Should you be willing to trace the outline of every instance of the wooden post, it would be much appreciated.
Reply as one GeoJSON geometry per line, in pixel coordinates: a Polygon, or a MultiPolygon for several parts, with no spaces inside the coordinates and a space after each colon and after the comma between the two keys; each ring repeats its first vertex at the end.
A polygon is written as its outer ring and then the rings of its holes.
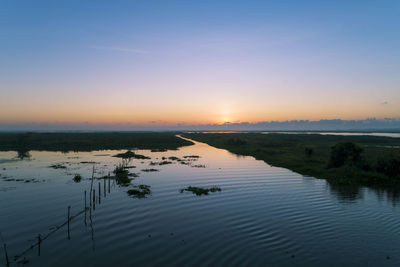
{"type": "Polygon", "coordinates": [[[6,266],[9,267],[10,265],[9,261],[8,256],[7,250],[6,243],[5,244],[3,240],[4,251],[5,253],[6,262],[6,266]]]}
{"type": "Polygon", "coordinates": [[[108,192],[110,195],[110,172],[108,175],[108,192]]]}
{"type": "Polygon", "coordinates": [[[95,194],[95,189],[93,189],[93,208],[95,211],[95,199],[96,201],[95,194]]]}
{"type": "Polygon", "coordinates": [[[106,179],[104,179],[104,199],[106,196],[106,179]]]}
{"type": "Polygon", "coordinates": [[[98,185],[99,191],[98,196],[99,194],[98,200],[99,198],[99,202],[98,202],[100,205],[101,201],[101,184],[99,181],[98,185]]]}
{"type": "Polygon", "coordinates": [[[87,193],[85,189],[84,193],[85,201],[84,199],[85,203],[84,201],[85,205],[84,209],[85,211],[85,216],[84,221],[85,225],[87,225],[86,220],[87,206],[86,202],[87,203],[86,199],[87,193]]]}
{"type": "Polygon", "coordinates": [[[90,193],[89,199],[90,201],[90,208],[92,205],[92,197],[91,197],[93,186],[94,175],[95,169],[94,165],[93,164],[92,176],[91,181],[91,185],[89,193],[90,193]]]}
{"type": "Polygon", "coordinates": [[[71,208],[72,207],[68,206],[68,222],[67,220],[68,228],[68,239],[70,239],[70,210],[71,208]]]}
{"type": "Polygon", "coordinates": [[[41,245],[41,237],[39,233],[38,238],[38,256],[40,256],[41,250],[40,251],[41,245]]]}

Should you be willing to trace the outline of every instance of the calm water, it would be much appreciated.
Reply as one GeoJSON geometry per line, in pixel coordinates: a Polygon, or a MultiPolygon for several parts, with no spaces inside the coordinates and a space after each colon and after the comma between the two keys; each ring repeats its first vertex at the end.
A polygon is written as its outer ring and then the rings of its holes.
{"type": "MultiPolygon", "coordinates": [[[[36,246],[24,255],[29,262],[27,266],[118,266],[233,266],[237,265],[268,266],[400,266],[400,212],[398,194],[364,188],[332,187],[326,181],[303,176],[282,168],[272,167],[251,157],[238,157],[224,150],[214,148],[198,142],[194,146],[184,147],[177,151],[158,152],[142,151],[137,152],[151,157],[151,160],[133,160],[129,163],[138,167],[130,170],[141,175],[131,183],[151,185],[152,194],[143,199],[132,198],[125,193],[130,187],[120,187],[111,183],[110,192],[97,203],[90,220],[89,213],[79,215],[71,221],[69,240],[66,225],[42,242],[40,257],[36,246]],[[177,164],[158,166],[149,166],[149,161],[160,161],[161,157],[199,155],[200,159],[191,164],[207,166],[200,168],[177,164]],[[189,186],[220,186],[223,190],[206,196],[197,196],[189,192],[179,193],[180,189],[189,186]],[[146,168],[158,168],[159,172],[141,172],[146,168]]],[[[79,163],[83,161],[95,161],[96,177],[100,177],[113,170],[120,160],[110,156],[120,151],[96,151],[75,153],[31,152],[31,159],[15,160],[16,152],[0,152],[0,230],[7,244],[9,256],[14,266],[14,256],[29,248],[39,233],[43,236],[65,221],[67,216],[67,206],[71,205],[71,214],[75,214],[84,209],[84,191],[90,187],[92,164],[79,163]],[[74,183],[72,179],[75,173],[80,173],[85,179],[80,183],[74,183]],[[58,163],[66,165],[68,169],[52,169],[47,166],[58,163]],[[23,179],[23,181],[5,181],[9,179],[23,179]],[[33,182],[24,182],[33,178],[33,182]]],[[[0,250],[0,264],[4,264],[4,253],[0,250]]],[[[95,187],[97,192],[99,180],[95,180],[95,187]]]]}

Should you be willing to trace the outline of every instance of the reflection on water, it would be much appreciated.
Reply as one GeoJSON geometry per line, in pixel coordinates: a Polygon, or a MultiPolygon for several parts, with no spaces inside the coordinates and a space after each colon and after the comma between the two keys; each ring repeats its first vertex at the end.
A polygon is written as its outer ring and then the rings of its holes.
{"type": "Polygon", "coordinates": [[[114,182],[103,178],[113,171],[120,159],[111,156],[126,151],[101,151],[70,153],[44,152],[32,151],[30,160],[15,160],[16,152],[0,152],[0,230],[4,238],[12,264],[14,257],[36,242],[39,234],[44,237],[51,232],[55,232],[40,244],[40,257],[36,247],[27,251],[19,260],[27,259],[27,266],[132,266],[197,265],[230,266],[235,265],[268,266],[342,266],[346,265],[363,266],[399,266],[400,262],[400,237],[399,192],[350,186],[340,186],[329,184],[324,180],[305,177],[282,168],[272,167],[251,157],[238,157],[226,151],[196,142],[194,146],[184,147],[177,151],[156,152],[136,151],[152,159],[134,159],[129,162],[129,173],[138,173],[127,187],[119,186],[114,182]],[[180,189],[195,186],[205,188],[220,187],[222,191],[208,195],[181,194],[180,189]],[[157,165],[158,172],[141,172],[152,167],[151,162],[162,162],[164,158],[175,157],[179,159],[192,155],[190,164],[181,164],[176,158],[171,164],[157,165]],[[126,191],[142,184],[151,186],[151,194],[145,198],[131,198],[126,191]],[[88,205],[93,165],[95,169],[94,181],[95,197],[95,209],[83,209],[88,205]],[[68,206],[72,207],[69,232],[66,223],[68,206]],[[77,173],[83,178],[79,184],[72,180],[77,173]],[[57,169],[48,166],[60,164],[66,167],[57,169]],[[204,165],[206,168],[192,168],[191,165],[204,165]],[[88,197],[85,202],[85,190],[88,197]]]}

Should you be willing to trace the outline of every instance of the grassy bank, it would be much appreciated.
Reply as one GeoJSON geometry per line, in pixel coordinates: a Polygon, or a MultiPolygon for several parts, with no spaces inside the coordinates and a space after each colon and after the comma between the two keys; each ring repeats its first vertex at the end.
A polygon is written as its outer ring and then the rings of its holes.
{"type": "Polygon", "coordinates": [[[151,132],[147,133],[100,132],[98,133],[0,133],[0,151],[18,151],[21,153],[32,150],[61,151],[88,151],[114,149],[150,149],[158,151],[167,150],[174,150],[182,146],[191,145],[192,143],[175,136],[176,133],[155,133],[151,132]]]}
{"type": "Polygon", "coordinates": [[[391,187],[400,187],[400,175],[397,171],[393,173],[382,171],[384,164],[389,161],[396,168],[398,168],[398,162],[391,159],[400,159],[400,138],[368,136],[349,136],[306,134],[275,134],[247,133],[230,133],[226,134],[210,133],[188,133],[183,136],[197,141],[204,142],[215,147],[226,149],[231,152],[240,155],[252,156],[259,160],[263,160],[269,164],[275,166],[287,168],[301,174],[329,180],[329,182],[337,184],[346,184],[391,187]],[[357,147],[361,149],[360,157],[355,164],[351,164],[347,163],[339,166],[332,165],[332,147],[339,143],[354,143],[357,147]]]}

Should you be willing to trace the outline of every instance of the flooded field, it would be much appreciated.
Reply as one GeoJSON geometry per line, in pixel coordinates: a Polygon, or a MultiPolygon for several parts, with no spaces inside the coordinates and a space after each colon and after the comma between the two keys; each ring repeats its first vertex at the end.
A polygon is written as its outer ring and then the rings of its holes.
{"type": "MultiPolygon", "coordinates": [[[[135,150],[136,157],[124,158],[113,155],[125,154],[127,150],[111,150],[63,153],[59,152],[31,151],[24,159],[17,158],[17,152],[0,152],[0,231],[7,248],[10,265],[43,266],[186,266],[230,266],[239,265],[262,266],[345,266],[400,266],[400,195],[392,192],[356,187],[332,186],[324,180],[303,176],[283,168],[272,167],[251,157],[240,157],[220,149],[195,141],[195,145],[183,147],[176,151],[152,152],[148,150],[135,150]],[[126,184],[114,179],[115,168],[122,165],[129,179],[126,184]],[[90,208],[90,191],[92,180],[95,193],[94,207],[90,208]],[[70,222],[68,227],[68,207],[70,207],[70,222]],[[85,208],[85,190],[87,195],[85,208]],[[38,244],[40,234],[40,251],[38,244]]],[[[4,251],[0,251],[0,265],[6,262],[4,251]]]]}

